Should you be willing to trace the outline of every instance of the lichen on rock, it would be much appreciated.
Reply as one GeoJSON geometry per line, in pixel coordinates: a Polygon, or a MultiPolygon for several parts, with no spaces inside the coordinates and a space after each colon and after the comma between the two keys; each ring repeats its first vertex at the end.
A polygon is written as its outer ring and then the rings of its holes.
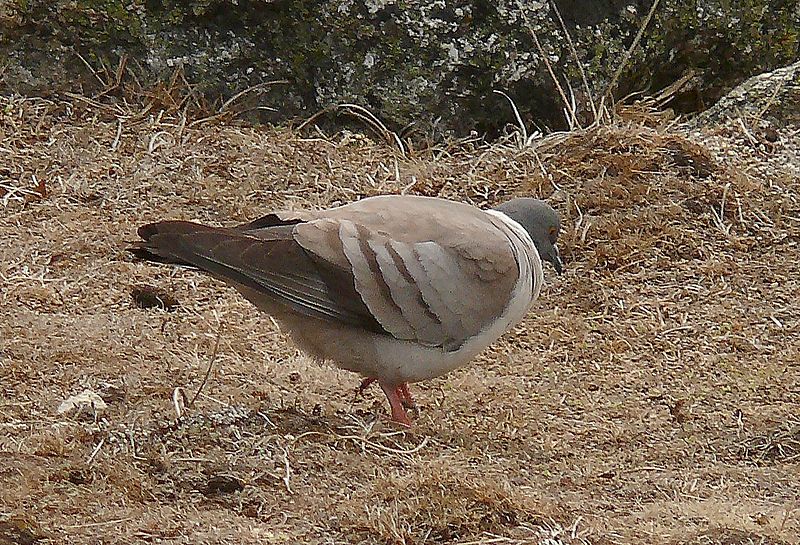
{"type": "MultiPolygon", "coordinates": [[[[195,92],[218,103],[248,88],[283,79],[289,83],[268,86],[244,97],[258,107],[260,121],[279,122],[343,102],[354,102],[370,109],[391,127],[398,128],[415,121],[423,131],[435,126],[460,135],[472,131],[495,133],[514,119],[506,100],[492,91],[499,88],[511,96],[527,124],[554,128],[564,125],[563,106],[545,62],[550,64],[561,86],[576,97],[577,104],[588,112],[588,98],[604,91],[647,16],[651,3],[640,1],[591,2],[586,0],[529,1],[353,0],[189,0],[13,0],[0,11],[1,89],[36,94],[66,90],[90,92],[102,87],[97,76],[114,70],[124,55],[127,68],[143,86],[169,80],[179,68],[195,92]],[[575,49],[570,46],[553,6],[557,6],[575,49]],[[583,86],[580,67],[586,72],[590,90],[583,86]]],[[[665,87],[692,70],[691,84],[675,97],[671,105],[680,111],[700,111],[747,76],[794,61],[799,52],[800,12],[791,0],[702,1],[688,4],[661,2],[615,88],[617,96],[665,87]]]]}

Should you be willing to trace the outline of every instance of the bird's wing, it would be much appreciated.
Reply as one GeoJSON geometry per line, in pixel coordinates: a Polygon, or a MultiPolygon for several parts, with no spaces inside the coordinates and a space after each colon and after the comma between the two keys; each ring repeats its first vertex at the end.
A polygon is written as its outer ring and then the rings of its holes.
{"type": "Polygon", "coordinates": [[[374,198],[320,213],[310,221],[270,215],[235,229],[212,228],[187,222],[162,222],[142,227],[139,249],[169,260],[187,262],[235,285],[242,285],[303,315],[333,321],[452,351],[491,325],[504,313],[519,278],[519,267],[510,240],[492,216],[474,208],[441,200],[399,196],[394,202],[374,198]]]}
{"type": "Polygon", "coordinates": [[[459,240],[457,244],[446,244],[439,240],[402,241],[349,220],[324,218],[295,226],[295,238],[302,247],[317,258],[318,268],[336,271],[347,284],[353,286],[372,317],[393,337],[455,351],[466,341],[494,323],[504,312],[519,277],[517,264],[510,242],[499,229],[477,233],[469,240],[459,240]]]}

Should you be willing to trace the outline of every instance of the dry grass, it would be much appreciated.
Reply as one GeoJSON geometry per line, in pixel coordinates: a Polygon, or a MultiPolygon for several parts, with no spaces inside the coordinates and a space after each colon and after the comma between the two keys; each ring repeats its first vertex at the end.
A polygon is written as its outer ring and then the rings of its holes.
{"type": "Polygon", "coordinates": [[[283,130],[188,122],[180,117],[97,108],[96,104],[1,98],[0,231],[0,543],[260,543],[689,544],[800,543],[798,455],[800,451],[800,316],[797,310],[800,223],[796,142],[786,137],[768,149],[734,125],[689,137],[636,123],[552,136],[522,150],[510,145],[411,153],[404,157],[355,133],[313,139],[283,130]],[[196,273],[133,262],[123,250],[139,223],[167,217],[222,223],[247,220],[273,208],[329,206],[370,195],[400,191],[449,197],[486,205],[515,194],[550,197],[564,217],[563,251],[570,271],[549,281],[530,318],[461,372],[414,387],[421,407],[413,432],[397,432],[380,417],[386,405],[379,390],[354,401],[355,376],[309,362],[267,318],[219,283],[196,273]],[[105,406],[58,414],[62,401],[88,390],[100,396],[105,406]],[[194,405],[189,403],[203,382],[213,352],[214,367],[194,405]]]}

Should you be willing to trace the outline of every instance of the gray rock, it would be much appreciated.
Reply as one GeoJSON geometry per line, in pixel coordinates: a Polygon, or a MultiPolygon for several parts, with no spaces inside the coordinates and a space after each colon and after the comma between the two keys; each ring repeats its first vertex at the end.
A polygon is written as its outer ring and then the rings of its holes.
{"type": "Polygon", "coordinates": [[[729,119],[742,117],[762,119],[777,127],[792,125],[800,125],[800,60],[791,65],[758,75],[748,79],[719,100],[715,105],[697,116],[694,122],[696,126],[722,123],[729,119]]]}
{"type": "MultiPolygon", "coordinates": [[[[547,1],[524,1],[524,16],[517,1],[367,0],[7,0],[0,7],[0,91],[42,95],[66,90],[113,95],[162,83],[169,89],[172,81],[193,83],[192,100],[221,103],[251,87],[228,106],[261,121],[282,122],[297,116],[306,117],[328,106],[350,101],[368,108],[395,131],[414,121],[425,134],[481,132],[496,133],[514,119],[509,103],[492,90],[502,89],[514,100],[528,126],[564,126],[563,105],[546,66],[546,58],[568,95],[572,88],[584,120],[591,118],[586,97],[603,93],[652,5],[641,0],[556,0],[592,90],[587,92],[564,31],[547,1]],[[117,87],[117,68],[124,57],[126,67],[117,87]]],[[[701,0],[694,2],[661,2],[618,82],[615,95],[665,87],[692,70],[696,75],[669,105],[682,112],[699,110],[748,76],[797,59],[800,12],[796,0],[755,0],[740,2],[701,0]]]]}

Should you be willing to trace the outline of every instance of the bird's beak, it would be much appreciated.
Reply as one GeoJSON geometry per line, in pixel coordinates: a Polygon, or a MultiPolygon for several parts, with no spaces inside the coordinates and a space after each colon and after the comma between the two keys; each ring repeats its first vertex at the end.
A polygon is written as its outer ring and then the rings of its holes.
{"type": "Polygon", "coordinates": [[[552,247],[552,252],[548,252],[547,259],[553,266],[556,272],[560,275],[563,273],[564,267],[557,247],[554,244],[552,247]]]}

